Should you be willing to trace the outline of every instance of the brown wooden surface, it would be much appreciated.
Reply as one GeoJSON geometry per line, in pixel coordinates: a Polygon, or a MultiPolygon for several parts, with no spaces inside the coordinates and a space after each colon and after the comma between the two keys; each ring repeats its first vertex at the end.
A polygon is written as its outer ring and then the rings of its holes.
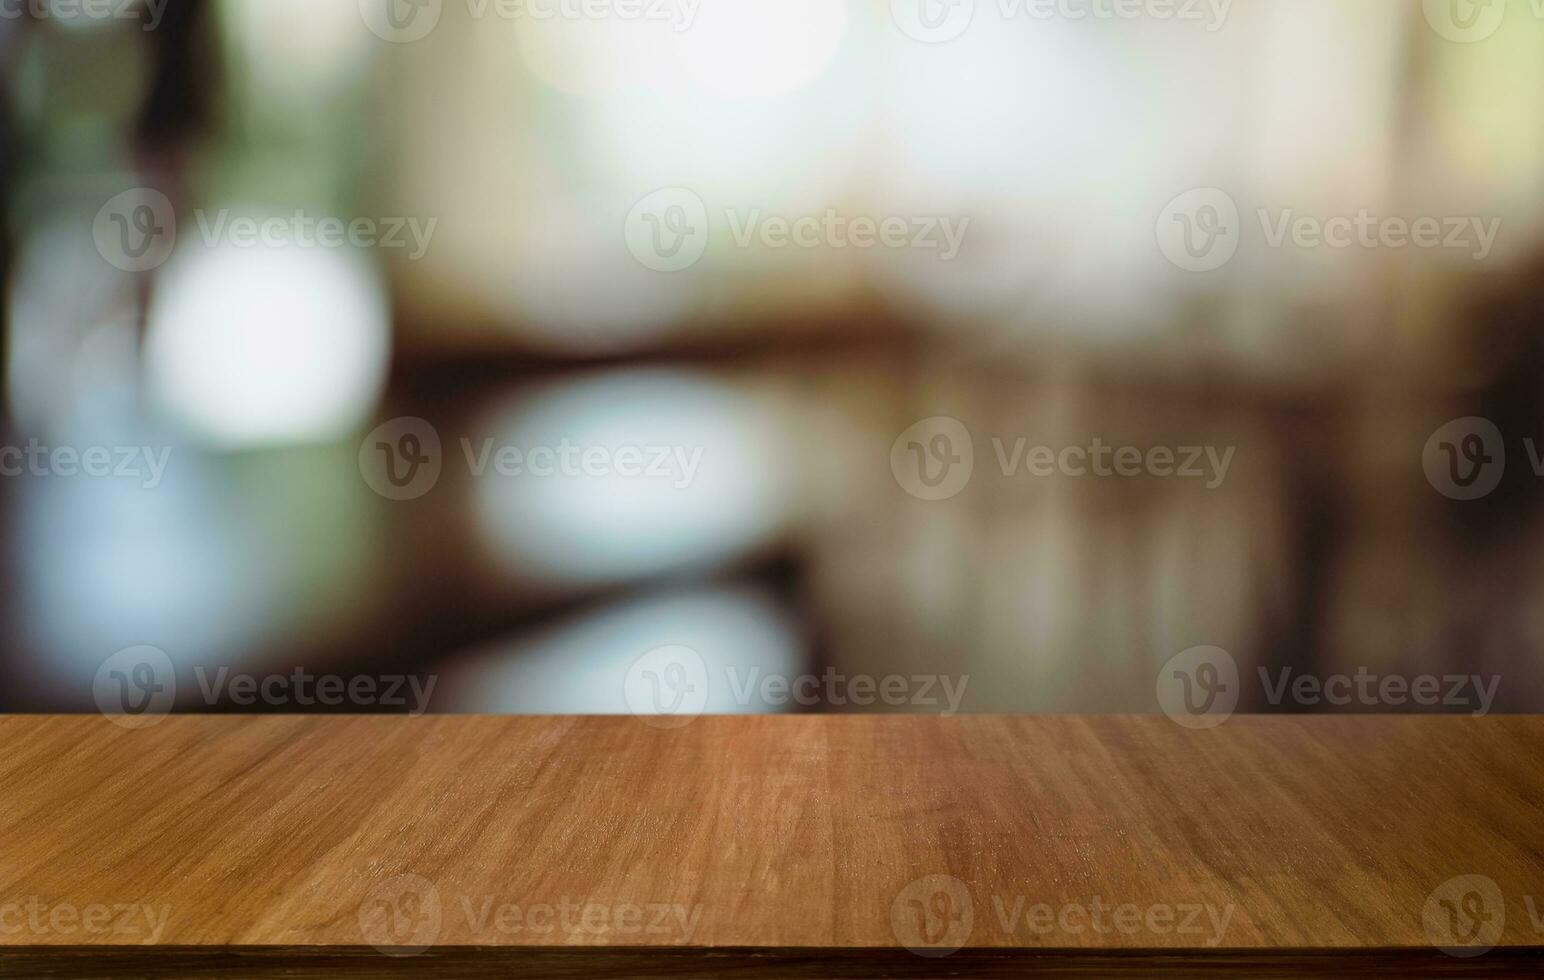
{"type": "Polygon", "coordinates": [[[370,975],[443,964],[442,975],[545,950],[574,973],[599,975],[618,955],[634,966],[613,974],[646,975],[647,947],[669,947],[679,974],[716,950],[725,973],[808,961],[822,975],[862,975],[862,956],[900,958],[892,974],[1078,971],[1102,961],[1108,976],[1143,955],[1184,968],[1234,957],[1304,963],[1346,953],[1344,965],[1430,964],[1435,976],[1509,969],[1544,941],[1544,718],[1235,717],[1216,730],[1190,731],[1161,718],[836,716],[707,718],[666,730],[629,718],[171,717],[136,731],[93,717],[0,717],[0,963],[63,976],[94,955],[240,956],[226,964],[314,963],[330,951],[370,975]],[[1427,911],[1435,889],[1456,875],[1483,875],[1499,888],[1506,918],[1493,951],[1461,960],[1435,951],[1427,911]],[[1026,916],[1041,903],[1067,924],[1032,929],[1026,916]],[[960,882],[912,886],[933,874],[960,882]],[[1107,928],[1091,926],[1099,905],[1107,928]]]}

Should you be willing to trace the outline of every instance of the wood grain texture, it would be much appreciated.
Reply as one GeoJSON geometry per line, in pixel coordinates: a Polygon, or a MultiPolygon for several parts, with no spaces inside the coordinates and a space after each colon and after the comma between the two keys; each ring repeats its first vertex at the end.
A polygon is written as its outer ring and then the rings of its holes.
{"type": "Polygon", "coordinates": [[[1539,954],[1544,924],[1544,718],[1236,717],[1216,730],[1188,731],[1161,718],[836,716],[702,718],[676,730],[628,718],[173,717],[132,732],[95,717],[0,717],[0,969],[28,964],[22,975],[61,975],[96,956],[226,959],[231,975],[299,975],[319,956],[337,956],[334,975],[385,976],[436,965],[437,975],[478,975],[479,965],[545,962],[553,975],[649,975],[650,962],[705,972],[847,976],[890,956],[892,975],[1074,975],[1165,963],[1194,976],[1194,963],[1312,964],[1343,956],[1344,971],[1369,975],[1402,961],[1408,973],[1492,975],[1539,954]],[[1458,959],[1433,949],[1444,927],[1492,951],[1458,959]]]}

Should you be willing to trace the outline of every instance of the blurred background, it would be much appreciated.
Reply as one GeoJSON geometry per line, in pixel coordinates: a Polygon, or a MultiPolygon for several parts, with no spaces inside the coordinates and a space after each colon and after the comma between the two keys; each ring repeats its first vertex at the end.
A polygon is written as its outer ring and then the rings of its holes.
{"type": "MultiPolygon", "coordinates": [[[[94,711],[94,680],[116,651],[148,645],[170,658],[181,710],[394,710],[390,703],[237,702],[193,672],[437,678],[429,711],[626,712],[630,669],[657,647],[689,647],[711,677],[705,711],[865,710],[737,693],[725,674],[968,677],[964,711],[1152,712],[1160,666],[1197,644],[1226,648],[1243,671],[1499,674],[1495,710],[1544,710],[1544,489],[1524,447],[1544,438],[1544,10],[1530,1],[1305,0],[1133,6],[1066,0],[1046,17],[1031,0],[488,0],[5,0],[0,3],[0,382],[4,389],[0,491],[0,711],[94,711]],[[1259,210],[1272,215],[1458,217],[1501,222],[1491,249],[1273,245],[1259,210]],[[1090,446],[1232,448],[1225,480],[1009,472],[1012,446],[1090,446]],[[1435,431],[1469,416],[1493,422],[1508,464],[1491,492],[1457,500],[1422,465],[1435,431]],[[807,244],[745,229],[750,222],[832,215],[963,226],[957,255],[907,241],[862,248],[823,227],[807,244]],[[1198,209],[1194,228],[1237,235],[1220,266],[1187,269],[1163,234],[1173,203],[1198,187],[1220,189],[1240,214],[1198,209]],[[543,475],[493,463],[501,449],[605,447],[607,464],[543,475]],[[907,455],[960,462],[963,429],[974,466],[942,491],[903,472],[907,455]],[[622,447],[679,450],[669,475],[623,475],[622,447]]],[[[1301,711],[1245,681],[1241,709],[1301,711]]],[[[867,710],[939,710],[919,699],[867,710]]]]}

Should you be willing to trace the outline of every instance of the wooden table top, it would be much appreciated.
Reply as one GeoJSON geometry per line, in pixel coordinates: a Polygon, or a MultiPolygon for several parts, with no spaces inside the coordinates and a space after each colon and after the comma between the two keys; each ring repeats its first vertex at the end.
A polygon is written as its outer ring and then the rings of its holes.
{"type": "Polygon", "coordinates": [[[1216,730],[1186,730],[1161,717],[877,716],[705,717],[669,730],[628,717],[418,717],[174,716],[134,731],[97,717],[0,717],[0,975],[82,975],[176,961],[196,975],[505,975],[520,967],[551,975],[1030,975],[1147,975],[1166,966],[1191,976],[1215,970],[1289,973],[1334,961],[1338,972],[1450,975],[1535,967],[1544,935],[1544,719],[1532,717],[1235,717],[1216,730]]]}

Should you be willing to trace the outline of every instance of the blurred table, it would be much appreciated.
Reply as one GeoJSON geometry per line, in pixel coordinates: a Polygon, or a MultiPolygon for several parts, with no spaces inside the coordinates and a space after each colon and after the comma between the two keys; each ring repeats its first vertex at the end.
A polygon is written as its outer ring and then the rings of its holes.
{"type": "Polygon", "coordinates": [[[1489,975],[1541,966],[1539,906],[1544,900],[1544,720],[1534,717],[1234,717],[1216,730],[1192,731],[1155,717],[788,716],[644,720],[628,717],[167,717],[136,731],[99,717],[0,717],[0,975],[387,976],[753,976],[1298,975],[1489,975]]]}

